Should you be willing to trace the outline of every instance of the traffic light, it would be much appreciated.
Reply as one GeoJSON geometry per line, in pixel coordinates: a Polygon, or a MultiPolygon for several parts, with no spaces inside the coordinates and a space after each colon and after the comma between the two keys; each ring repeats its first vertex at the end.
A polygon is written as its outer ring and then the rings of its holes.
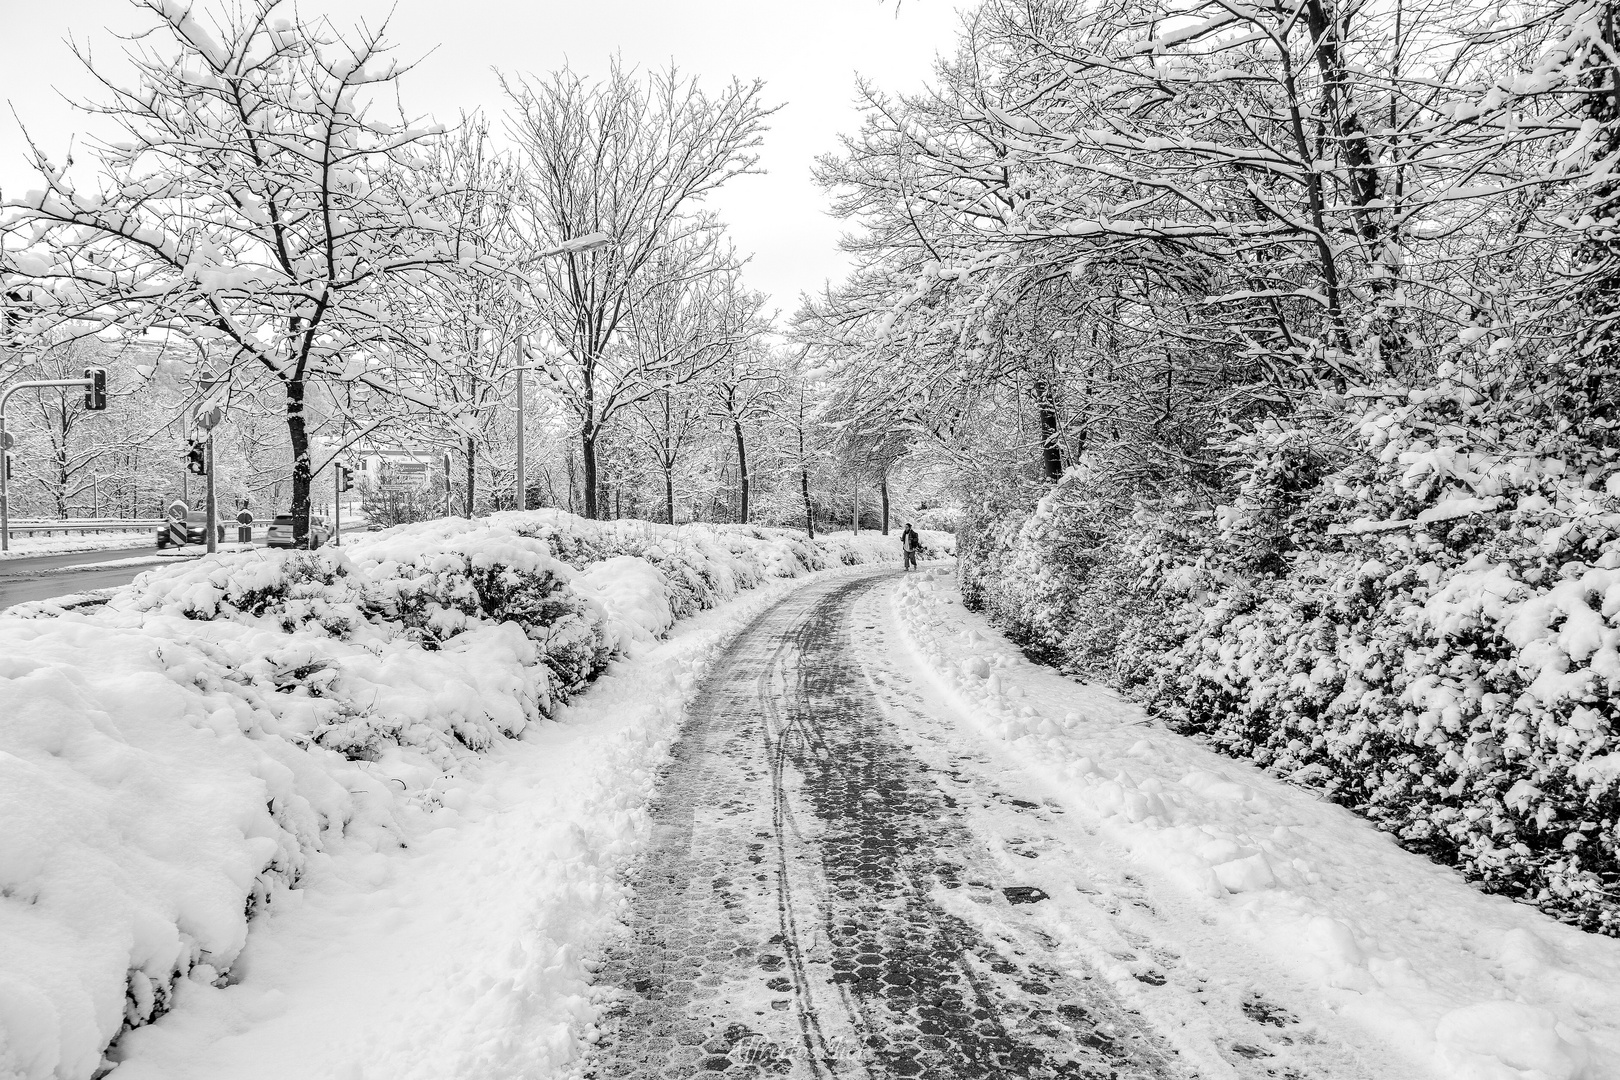
{"type": "Polygon", "coordinates": [[[338,465],[336,469],[339,492],[345,492],[353,489],[353,472],[351,468],[343,465],[338,465]]]}
{"type": "Polygon", "coordinates": [[[96,367],[84,368],[84,377],[88,382],[85,394],[85,410],[90,411],[103,411],[107,408],[106,395],[106,372],[104,368],[96,367]]]}
{"type": "Polygon", "coordinates": [[[206,475],[206,459],[203,441],[191,439],[188,442],[188,458],[187,467],[189,471],[196,475],[206,475]]]}

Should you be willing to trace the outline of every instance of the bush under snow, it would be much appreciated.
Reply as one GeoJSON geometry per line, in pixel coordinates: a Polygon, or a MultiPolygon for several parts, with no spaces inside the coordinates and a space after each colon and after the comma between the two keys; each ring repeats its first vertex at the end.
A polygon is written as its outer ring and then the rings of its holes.
{"type": "Polygon", "coordinates": [[[1381,387],[1348,404],[1350,424],[1327,418],[1266,422],[1231,445],[1240,481],[1231,503],[1201,517],[1180,506],[1111,516],[1087,500],[1084,474],[1075,473],[1030,516],[985,522],[964,545],[964,594],[1037,653],[1081,673],[1139,688],[1152,709],[1175,726],[1322,790],[1391,831],[1406,844],[1459,867],[1475,881],[1594,931],[1620,933],[1620,478],[1603,461],[1581,466],[1515,417],[1501,390],[1448,365],[1428,387],[1381,387]]]}
{"type": "MultiPolygon", "coordinates": [[[[897,537],[843,535],[811,541],[781,530],[591,522],[543,510],[411,525],[315,552],[259,551],[216,557],[148,573],[100,607],[53,615],[47,605],[0,618],[0,1077],[88,1078],[105,1067],[104,1052],[123,1030],[149,1022],[166,1009],[179,978],[225,982],[254,912],[297,883],[309,857],[337,834],[380,845],[393,843],[401,821],[438,806],[436,783],[474,754],[544,719],[621,653],[665,633],[674,621],[775,577],[794,577],[822,567],[899,559],[897,537]]],[[[934,554],[950,541],[926,536],[934,554]]]]}

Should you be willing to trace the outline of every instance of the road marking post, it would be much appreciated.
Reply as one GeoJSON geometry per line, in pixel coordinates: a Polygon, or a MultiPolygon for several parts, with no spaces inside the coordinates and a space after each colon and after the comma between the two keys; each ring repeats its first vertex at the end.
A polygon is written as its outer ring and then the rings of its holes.
{"type": "Polygon", "coordinates": [[[188,543],[189,537],[187,527],[187,523],[190,506],[183,500],[174,500],[166,509],[170,542],[175,545],[182,547],[188,543]]]}

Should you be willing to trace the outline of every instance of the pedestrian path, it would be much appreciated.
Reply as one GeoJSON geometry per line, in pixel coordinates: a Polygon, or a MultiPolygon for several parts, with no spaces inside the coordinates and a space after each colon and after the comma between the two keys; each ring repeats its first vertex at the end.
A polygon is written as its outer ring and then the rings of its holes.
{"type": "Polygon", "coordinates": [[[894,720],[898,708],[926,726],[937,722],[871,675],[894,677],[857,632],[875,630],[860,605],[891,573],[806,588],[759,618],[717,662],[693,708],[652,811],[655,834],[638,872],[629,936],[612,953],[600,977],[623,994],[586,1074],[600,1078],[729,1077],[1180,1077],[1194,1074],[1108,983],[1071,958],[1060,959],[1018,912],[1045,897],[1003,875],[968,826],[961,778],[935,775],[894,720]]]}

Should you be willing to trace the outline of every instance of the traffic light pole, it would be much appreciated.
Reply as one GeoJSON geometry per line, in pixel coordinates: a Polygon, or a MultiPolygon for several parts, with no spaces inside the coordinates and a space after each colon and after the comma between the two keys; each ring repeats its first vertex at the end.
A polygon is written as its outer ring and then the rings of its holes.
{"type": "Polygon", "coordinates": [[[87,369],[86,377],[78,379],[44,380],[34,380],[17,383],[0,392],[0,552],[9,551],[9,453],[11,438],[6,428],[5,411],[8,402],[12,395],[24,389],[60,387],[77,387],[91,390],[96,384],[96,380],[88,371],[100,369],[87,369]]]}
{"type": "Polygon", "coordinates": [[[333,545],[339,545],[341,536],[341,509],[343,489],[343,466],[334,460],[333,467],[334,501],[334,511],[332,541],[333,545]]]}
{"type": "Polygon", "coordinates": [[[215,476],[214,443],[213,431],[209,429],[206,440],[206,527],[207,531],[206,544],[206,551],[211,554],[217,552],[218,548],[217,510],[215,476]]]}

